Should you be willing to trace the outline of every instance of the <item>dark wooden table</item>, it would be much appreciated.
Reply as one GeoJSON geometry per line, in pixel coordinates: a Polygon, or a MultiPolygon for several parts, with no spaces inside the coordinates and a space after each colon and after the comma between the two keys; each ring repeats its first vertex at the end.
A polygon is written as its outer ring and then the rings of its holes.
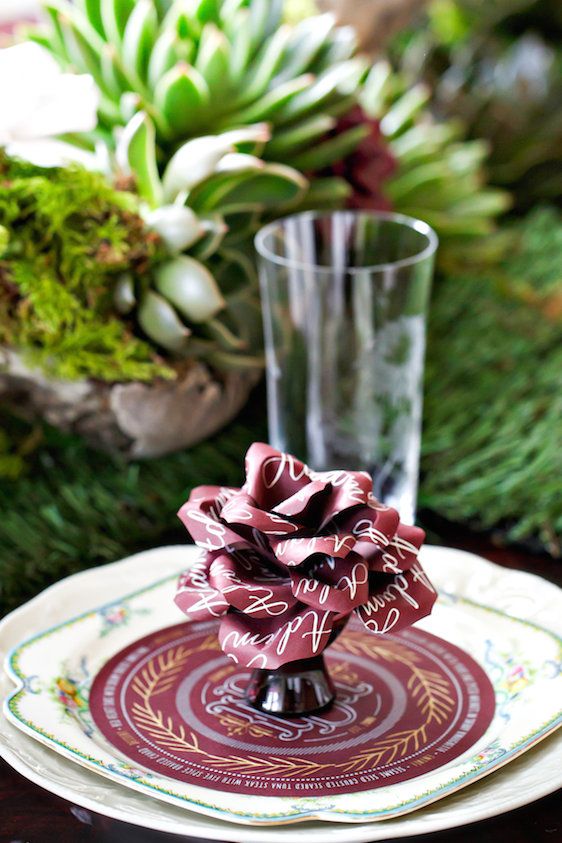
{"type": "MultiPolygon", "coordinates": [[[[100,843],[105,840],[121,843],[171,843],[196,839],[178,837],[142,829],[109,819],[63,801],[29,782],[0,760],[0,843],[100,843]]],[[[495,843],[506,841],[513,843],[560,843],[562,839],[562,790],[529,805],[504,815],[457,829],[407,839],[413,843],[475,843],[495,843]]],[[[533,572],[562,586],[562,561],[511,549],[496,548],[487,540],[464,533],[460,537],[457,530],[440,526],[440,532],[446,535],[447,543],[479,554],[503,566],[533,572]]],[[[244,841],[244,829],[240,826],[240,842],[244,841]]],[[[303,831],[303,843],[307,838],[303,831]]]]}

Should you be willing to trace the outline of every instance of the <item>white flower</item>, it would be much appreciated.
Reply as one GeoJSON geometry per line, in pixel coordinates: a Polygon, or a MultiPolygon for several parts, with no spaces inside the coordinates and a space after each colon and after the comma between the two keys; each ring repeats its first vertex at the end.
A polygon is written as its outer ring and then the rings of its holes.
{"type": "Polygon", "coordinates": [[[70,162],[78,162],[88,166],[96,167],[95,155],[54,138],[58,135],[73,132],[85,132],[94,129],[97,123],[98,90],[91,76],[64,73],[54,58],[43,48],[31,41],[0,50],[0,146],[4,146],[8,154],[26,159],[39,166],[63,166],[70,162]]]}

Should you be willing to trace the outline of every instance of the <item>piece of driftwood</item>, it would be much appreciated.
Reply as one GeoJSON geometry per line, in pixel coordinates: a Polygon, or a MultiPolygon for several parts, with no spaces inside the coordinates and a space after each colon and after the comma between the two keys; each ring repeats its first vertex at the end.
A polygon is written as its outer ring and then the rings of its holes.
{"type": "Polygon", "coordinates": [[[328,11],[333,13],[340,24],[353,26],[357,33],[359,46],[362,51],[372,54],[380,53],[394,35],[412,22],[428,3],[428,0],[317,0],[317,5],[321,11],[328,11]]]}
{"type": "Polygon", "coordinates": [[[47,379],[40,371],[29,369],[15,352],[4,350],[0,375],[0,399],[18,408],[30,417],[40,417],[57,428],[79,434],[95,447],[131,458],[148,458],[160,456],[195,444],[214,434],[237,415],[260,376],[257,370],[214,373],[200,362],[188,362],[178,368],[178,377],[172,381],[160,379],[150,383],[139,382],[112,384],[87,380],[76,382],[47,379]]]}

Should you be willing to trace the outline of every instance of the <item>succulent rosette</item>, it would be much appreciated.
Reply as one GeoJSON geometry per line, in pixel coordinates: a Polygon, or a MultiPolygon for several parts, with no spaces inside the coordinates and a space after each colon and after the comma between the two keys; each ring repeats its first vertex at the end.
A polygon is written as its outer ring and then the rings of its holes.
{"type": "Polygon", "coordinates": [[[202,553],[200,559],[180,577],[175,602],[193,621],[221,617],[219,639],[226,656],[244,666],[275,669],[288,662],[318,656],[335,638],[354,612],[370,631],[379,634],[404,628],[430,613],[437,595],[417,558],[424,536],[422,529],[401,524],[397,511],[378,502],[372,495],[372,479],[368,473],[342,471],[314,472],[296,458],[262,443],[253,443],[246,456],[246,481],[241,489],[209,486],[196,487],[178,514],[202,553]]]}

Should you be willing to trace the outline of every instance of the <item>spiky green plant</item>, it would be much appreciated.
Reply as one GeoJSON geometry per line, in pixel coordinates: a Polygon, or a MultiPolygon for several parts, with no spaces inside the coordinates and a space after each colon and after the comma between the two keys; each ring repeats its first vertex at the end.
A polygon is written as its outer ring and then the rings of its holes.
{"type": "Polygon", "coordinates": [[[305,194],[313,205],[318,192],[337,206],[350,190],[341,179],[333,178],[311,186],[299,170],[268,152],[268,140],[303,150],[317,147],[322,158],[336,159],[351,150],[366,130],[357,129],[327,147],[321,142],[338,115],[350,107],[366,71],[364,61],[352,57],[354,39],[325,16],[293,27],[281,24],[283,0],[238,0],[161,3],[152,1],[96,0],[75,6],[63,0],[47,0],[45,7],[52,21],[49,30],[33,36],[56,55],[65,68],[92,74],[101,90],[99,125],[93,136],[78,140],[105,144],[120,175],[131,175],[146,206],[145,216],[177,254],[169,266],[158,274],[154,288],[140,293],[134,279],[125,279],[116,294],[120,311],[135,310],[144,333],[169,352],[198,354],[222,365],[257,365],[254,353],[259,316],[256,306],[254,269],[247,257],[250,236],[267,214],[277,214],[296,207],[305,194]]]}
{"type": "MultiPolygon", "coordinates": [[[[333,117],[350,107],[365,73],[366,63],[354,56],[354,38],[349,30],[335,28],[330,16],[315,17],[293,26],[283,23],[284,0],[176,0],[165,4],[156,0],[90,0],[75,6],[65,0],[45,0],[44,4],[53,26],[39,37],[67,67],[94,75],[102,93],[99,130],[107,133],[128,121],[134,112],[144,109],[155,123],[158,147],[168,159],[180,143],[188,139],[262,121],[270,122],[276,134],[291,126],[291,131],[301,131],[300,145],[309,147],[322,139],[333,117]]],[[[345,150],[345,145],[340,152],[334,151],[333,160],[345,150]]],[[[347,148],[354,148],[351,137],[347,148]]]]}
{"type": "Polygon", "coordinates": [[[133,278],[125,281],[116,296],[121,310],[135,310],[143,330],[154,342],[172,352],[205,354],[220,363],[254,364],[255,332],[247,329],[257,323],[254,271],[248,256],[251,235],[266,218],[304,207],[335,207],[346,202],[352,188],[344,179],[329,173],[331,166],[353,154],[372,129],[364,123],[341,130],[337,122],[362,100],[380,123],[397,163],[397,172],[389,186],[388,201],[399,210],[419,212],[444,233],[481,233],[505,204],[505,195],[481,192],[483,147],[460,145],[457,128],[434,126],[425,109],[427,95],[418,88],[407,91],[400,80],[380,64],[370,72],[365,59],[354,56],[355,44],[351,30],[335,27],[330,15],[308,18],[293,25],[283,22],[284,0],[137,0],[83,0],[75,6],[66,0],[45,0],[51,26],[33,37],[53,52],[66,69],[93,74],[102,92],[97,132],[79,142],[102,143],[109,150],[120,175],[131,175],[147,208],[145,216],[179,255],[153,289],[140,295],[133,278]]]}
{"type": "Polygon", "coordinates": [[[392,206],[402,212],[425,220],[439,232],[442,241],[452,240],[455,248],[457,239],[487,234],[492,230],[495,217],[510,206],[509,194],[502,190],[486,187],[483,167],[489,152],[489,144],[482,140],[463,141],[463,124],[457,119],[438,122],[431,117],[428,107],[432,91],[424,82],[408,86],[406,74],[393,71],[388,61],[378,61],[367,76],[361,99],[363,107],[369,116],[379,121],[380,131],[399,166],[384,185],[384,193],[392,206]]]}

